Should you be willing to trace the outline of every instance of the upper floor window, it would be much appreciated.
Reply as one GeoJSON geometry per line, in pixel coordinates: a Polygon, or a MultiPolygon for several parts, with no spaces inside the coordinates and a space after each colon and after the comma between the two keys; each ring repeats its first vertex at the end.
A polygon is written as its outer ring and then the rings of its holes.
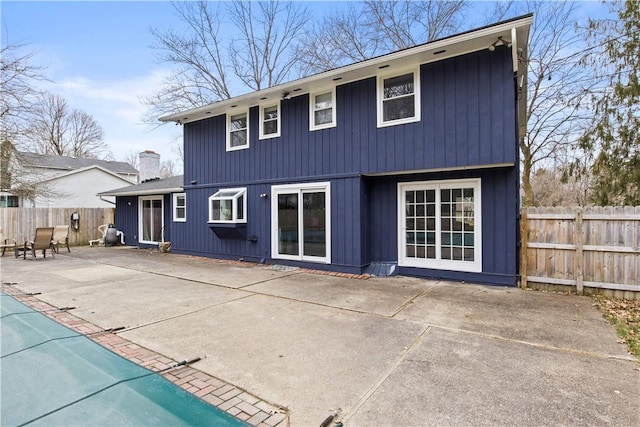
{"type": "Polygon", "coordinates": [[[185,193],[174,193],[173,196],[173,222],[186,222],[186,197],[185,193]]]}
{"type": "Polygon", "coordinates": [[[209,222],[246,223],[246,188],[232,188],[230,189],[221,189],[209,197],[209,222]]]}
{"type": "Polygon", "coordinates": [[[420,120],[420,105],[419,72],[415,70],[404,74],[389,76],[379,76],[377,93],[378,103],[378,127],[418,121],[420,120]]]}
{"type": "Polygon", "coordinates": [[[310,96],[310,129],[314,130],[337,126],[336,125],[335,91],[335,88],[325,92],[312,93],[310,96]]]}
{"type": "Polygon", "coordinates": [[[248,112],[244,112],[236,115],[228,115],[227,130],[227,151],[242,149],[250,147],[249,146],[248,112]]]}
{"type": "Polygon", "coordinates": [[[279,104],[274,105],[262,106],[260,108],[260,134],[259,138],[263,139],[281,136],[280,135],[280,123],[279,104]]]}

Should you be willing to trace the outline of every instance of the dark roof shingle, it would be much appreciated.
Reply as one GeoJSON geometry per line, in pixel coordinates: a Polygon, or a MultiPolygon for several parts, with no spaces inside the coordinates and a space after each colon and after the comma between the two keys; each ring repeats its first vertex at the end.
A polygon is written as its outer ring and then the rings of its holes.
{"type": "Polygon", "coordinates": [[[23,162],[29,166],[70,171],[96,165],[101,167],[114,173],[121,174],[138,175],[139,171],[126,162],[100,160],[96,159],[82,158],[44,154],[40,154],[28,152],[16,152],[17,157],[23,162]]]}
{"type": "Polygon", "coordinates": [[[184,175],[180,175],[167,178],[147,181],[140,184],[123,187],[98,194],[104,196],[114,196],[137,195],[142,195],[165,194],[175,192],[182,192],[184,175]]]}

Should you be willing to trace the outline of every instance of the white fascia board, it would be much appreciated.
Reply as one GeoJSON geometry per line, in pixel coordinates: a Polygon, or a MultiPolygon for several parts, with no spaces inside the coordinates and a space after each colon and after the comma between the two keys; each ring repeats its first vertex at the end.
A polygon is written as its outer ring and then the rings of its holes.
{"type": "Polygon", "coordinates": [[[153,189],[145,190],[119,191],[115,190],[104,192],[97,194],[100,196],[118,196],[116,197],[125,196],[144,196],[161,195],[175,193],[183,193],[184,189],[180,187],[175,187],[173,188],[167,188],[152,190],[153,189]]]}
{"type": "Polygon", "coordinates": [[[58,180],[58,179],[76,174],[82,173],[92,169],[96,169],[113,176],[127,183],[132,183],[122,176],[98,165],[92,165],[81,168],[77,169],[61,174],[55,176],[38,182],[42,183],[50,181],[58,180]]]}
{"type": "Polygon", "coordinates": [[[285,83],[263,90],[252,92],[197,108],[162,117],[158,120],[165,122],[189,123],[256,106],[268,100],[285,99],[305,94],[316,88],[343,84],[375,76],[382,66],[388,72],[392,66],[405,67],[410,64],[422,64],[441,60],[485,49],[500,36],[506,41],[510,41],[516,28],[517,46],[526,46],[530,27],[533,21],[533,15],[531,15],[485,27],[377,57],[285,83]]]}

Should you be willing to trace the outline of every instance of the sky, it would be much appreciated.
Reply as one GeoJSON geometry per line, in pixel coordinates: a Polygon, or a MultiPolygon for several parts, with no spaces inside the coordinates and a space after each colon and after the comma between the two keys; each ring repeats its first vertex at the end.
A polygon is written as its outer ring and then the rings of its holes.
{"type": "MultiPolygon", "coordinates": [[[[41,84],[42,88],[63,96],[71,107],[90,113],[105,131],[105,139],[116,160],[125,161],[131,154],[146,150],[153,150],[161,155],[161,160],[173,160],[178,164],[177,146],[181,143],[182,129],[172,124],[153,126],[141,122],[147,108],[139,100],[152,94],[170,72],[169,65],[158,63],[151,48],[154,41],[149,28],[176,28],[177,22],[170,1],[15,1],[1,0],[0,5],[0,19],[2,44],[25,44],[22,53],[35,52],[32,64],[45,67],[44,73],[50,81],[41,84]]],[[[340,7],[341,2],[309,3],[318,15],[325,9],[340,7]]],[[[581,2],[584,13],[603,7],[597,1],[581,2]]]]}
{"type": "Polygon", "coordinates": [[[128,155],[149,149],[159,153],[162,160],[177,159],[176,144],[181,140],[181,129],[172,124],[156,127],[141,122],[146,109],[139,98],[151,95],[169,71],[168,66],[157,63],[153,50],[148,47],[153,43],[150,27],[170,27],[175,20],[172,13],[173,9],[169,2],[132,2],[120,1],[98,2],[57,2],[5,1],[0,2],[2,44],[25,44],[23,52],[35,52],[33,64],[46,67],[44,73],[50,81],[40,85],[45,89],[65,97],[70,107],[82,110],[92,115],[105,131],[105,139],[116,160],[125,161],[128,155]]]}

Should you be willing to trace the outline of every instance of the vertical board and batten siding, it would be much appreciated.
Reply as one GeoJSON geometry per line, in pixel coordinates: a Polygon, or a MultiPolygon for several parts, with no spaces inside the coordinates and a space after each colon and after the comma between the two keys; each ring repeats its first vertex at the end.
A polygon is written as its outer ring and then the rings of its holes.
{"type": "Polygon", "coordinates": [[[116,228],[124,233],[126,245],[135,246],[138,244],[138,196],[120,196],[116,198],[115,223],[116,228]]]}
{"type": "Polygon", "coordinates": [[[101,237],[97,227],[104,224],[114,223],[114,208],[0,208],[0,224],[3,229],[4,238],[10,238],[15,239],[17,243],[21,244],[28,240],[32,240],[35,235],[35,229],[39,227],[54,227],[58,225],[70,225],[70,218],[72,213],[76,212],[80,215],[79,227],[77,231],[70,228],[69,235],[70,246],[87,245],[89,240],[101,237]]]}
{"type": "MultiPolygon", "coordinates": [[[[260,262],[271,259],[271,186],[267,184],[247,185],[247,220],[245,237],[238,239],[217,237],[208,223],[208,199],[218,188],[186,189],[187,207],[187,216],[188,232],[172,233],[172,252],[216,257],[228,259],[242,259],[248,261],[260,262]],[[260,198],[261,193],[270,194],[267,198],[260,198]],[[256,242],[247,240],[250,236],[255,236],[256,242]]],[[[360,260],[362,248],[359,244],[362,237],[358,218],[354,218],[353,212],[360,212],[360,178],[331,180],[331,265],[325,268],[360,274],[361,264],[354,265],[354,259],[360,260]]],[[[295,262],[295,265],[319,266],[314,263],[295,262]]],[[[292,264],[288,261],[277,260],[282,264],[292,264]]]]}
{"type": "Polygon", "coordinates": [[[592,207],[583,209],[577,208],[527,208],[522,210],[522,244],[524,249],[521,256],[522,280],[522,287],[541,287],[550,289],[572,287],[580,294],[603,292],[617,297],[630,298],[640,298],[640,207],[592,207]]]}
{"type": "Polygon", "coordinates": [[[400,267],[400,273],[428,277],[437,277],[446,279],[515,286],[518,278],[517,266],[518,262],[517,241],[518,225],[517,221],[518,209],[518,187],[509,184],[518,176],[513,167],[481,171],[467,171],[463,173],[449,172],[398,177],[366,177],[370,228],[374,231],[370,237],[370,259],[374,262],[396,262],[398,258],[397,213],[397,183],[402,182],[475,178],[481,178],[482,218],[482,273],[461,272],[400,267]]]}
{"type": "Polygon", "coordinates": [[[259,106],[249,108],[249,149],[226,152],[226,116],[222,115],[184,125],[185,191],[187,198],[187,223],[179,226],[185,233],[172,233],[172,251],[234,259],[268,260],[271,252],[271,200],[258,198],[261,193],[270,194],[272,185],[318,181],[331,181],[331,265],[308,264],[315,267],[358,273],[371,262],[397,261],[397,182],[417,180],[417,175],[396,175],[415,171],[444,168],[461,169],[443,174],[422,174],[424,179],[479,177],[483,178],[483,236],[488,240],[482,245],[487,274],[425,271],[435,276],[444,274],[462,280],[491,281],[513,285],[517,276],[517,173],[518,153],[515,103],[516,99],[510,51],[499,47],[495,52],[483,51],[420,66],[421,120],[413,123],[377,128],[376,76],[336,86],[336,127],[314,131],[309,131],[309,93],[281,101],[281,137],[259,140],[259,106]],[[247,187],[248,209],[245,239],[219,239],[208,226],[208,199],[218,188],[247,187]],[[496,163],[514,165],[491,172],[485,168],[496,163]],[[247,241],[248,236],[256,236],[257,242],[247,241]],[[472,167],[476,172],[461,171],[472,167]]]}
{"type": "MultiPolygon", "coordinates": [[[[139,240],[139,200],[138,196],[121,196],[117,198],[115,216],[115,224],[116,228],[124,233],[126,245],[135,246],[155,246],[147,244],[141,244],[139,240]]],[[[173,212],[172,208],[173,198],[172,194],[167,194],[163,195],[156,195],[155,197],[163,197],[163,210],[164,220],[163,235],[164,241],[171,241],[174,228],[183,223],[173,223],[173,212]]],[[[145,197],[154,197],[153,194],[145,197]]]]}
{"type": "Polygon", "coordinates": [[[259,110],[257,106],[249,109],[249,149],[226,152],[226,117],[222,115],[184,125],[185,149],[185,184],[195,180],[200,184],[225,185],[242,182],[254,183],[268,180],[311,179],[338,175],[395,173],[404,171],[465,167],[517,162],[517,145],[515,141],[515,97],[510,58],[507,49],[498,49],[494,52],[478,52],[421,66],[421,120],[414,123],[376,128],[376,77],[336,86],[337,128],[309,131],[309,94],[281,101],[281,137],[259,140],[259,110]],[[468,91],[476,92],[473,102],[467,102],[468,91]]]}

